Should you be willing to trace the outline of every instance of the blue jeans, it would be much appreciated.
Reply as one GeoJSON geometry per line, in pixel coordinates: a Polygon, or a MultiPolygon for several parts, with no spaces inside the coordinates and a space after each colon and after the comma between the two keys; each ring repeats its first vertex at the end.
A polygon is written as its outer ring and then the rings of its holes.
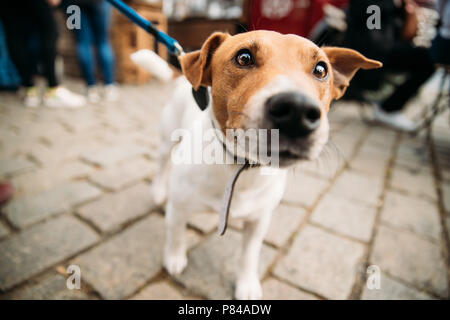
{"type": "Polygon", "coordinates": [[[102,72],[104,83],[106,85],[114,83],[114,56],[113,51],[108,41],[108,31],[110,20],[111,7],[106,1],[92,1],[92,3],[85,5],[80,5],[81,17],[81,29],[74,29],[77,45],[77,53],[83,76],[88,86],[95,85],[95,69],[92,48],[94,46],[96,50],[99,64],[102,72]]]}

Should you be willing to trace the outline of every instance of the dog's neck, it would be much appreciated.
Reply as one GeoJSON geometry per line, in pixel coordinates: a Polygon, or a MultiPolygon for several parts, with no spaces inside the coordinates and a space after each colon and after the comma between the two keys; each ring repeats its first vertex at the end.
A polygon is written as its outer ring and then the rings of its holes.
{"type": "Polygon", "coordinates": [[[233,158],[233,165],[238,165],[230,179],[228,181],[223,193],[221,205],[219,215],[218,234],[223,235],[227,229],[229,213],[233,196],[235,186],[238,179],[242,172],[252,167],[255,167],[259,165],[251,165],[249,161],[244,157],[240,157],[233,152],[230,151],[227,145],[225,135],[223,135],[218,122],[213,113],[211,103],[209,103],[207,110],[203,111],[208,113],[207,116],[209,118],[211,127],[214,131],[217,142],[221,144],[224,152],[233,158]]]}

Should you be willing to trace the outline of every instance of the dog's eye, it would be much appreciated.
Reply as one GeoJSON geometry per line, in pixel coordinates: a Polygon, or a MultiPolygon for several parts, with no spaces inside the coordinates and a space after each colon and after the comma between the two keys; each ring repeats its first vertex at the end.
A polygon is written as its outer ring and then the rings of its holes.
{"type": "Polygon", "coordinates": [[[315,66],[313,70],[313,75],[318,79],[324,79],[328,75],[328,71],[326,63],[322,61],[319,61],[315,66]]]}
{"type": "Polygon", "coordinates": [[[241,50],[236,54],[235,59],[236,62],[239,66],[244,67],[252,66],[254,64],[254,60],[252,55],[250,51],[246,49],[242,50],[241,50]]]}

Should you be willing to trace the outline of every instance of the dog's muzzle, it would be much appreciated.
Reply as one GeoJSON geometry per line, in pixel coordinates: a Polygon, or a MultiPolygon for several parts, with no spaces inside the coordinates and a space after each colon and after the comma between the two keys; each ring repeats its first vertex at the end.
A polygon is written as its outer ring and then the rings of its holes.
{"type": "Polygon", "coordinates": [[[321,119],[321,110],[316,102],[310,98],[298,92],[283,92],[268,98],[265,104],[265,117],[274,129],[279,129],[280,135],[293,139],[301,138],[305,138],[318,128],[319,128],[321,119]]]}

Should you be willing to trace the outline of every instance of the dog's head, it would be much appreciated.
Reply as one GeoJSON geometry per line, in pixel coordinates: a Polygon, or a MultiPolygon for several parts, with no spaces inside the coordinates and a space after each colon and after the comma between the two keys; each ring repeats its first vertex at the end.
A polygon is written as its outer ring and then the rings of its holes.
{"type": "MultiPolygon", "coordinates": [[[[368,69],[381,67],[381,63],[367,58],[353,50],[334,47],[320,48],[310,41],[302,37],[294,35],[284,35],[270,31],[254,31],[233,36],[223,33],[214,33],[205,42],[200,50],[183,55],[179,58],[184,74],[196,90],[201,86],[211,86],[213,114],[223,133],[227,129],[279,129],[279,155],[280,165],[284,166],[301,159],[314,159],[319,155],[328,138],[329,131],[327,114],[332,100],[340,98],[344,93],[351,79],[359,68],[368,69]]],[[[246,154],[250,158],[255,158],[255,154],[246,154]]]]}

